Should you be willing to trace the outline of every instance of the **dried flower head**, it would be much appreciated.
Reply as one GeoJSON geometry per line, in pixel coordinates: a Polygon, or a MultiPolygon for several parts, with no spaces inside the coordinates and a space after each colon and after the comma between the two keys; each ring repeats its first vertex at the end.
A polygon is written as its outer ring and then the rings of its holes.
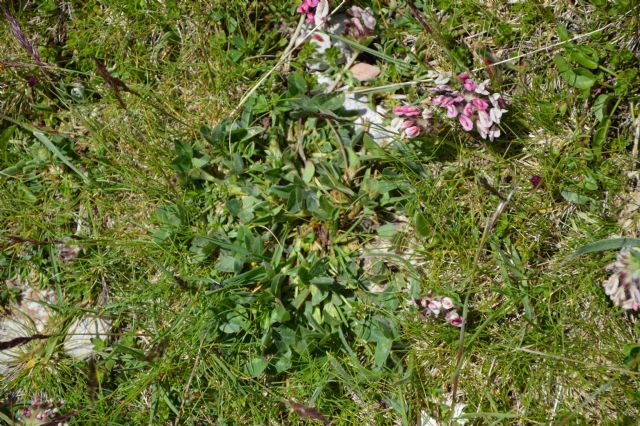
{"type": "Polygon", "coordinates": [[[52,424],[61,425],[68,425],[65,421],[71,415],[61,415],[60,412],[64,404],[63,400],[54,401],[53,399],[48,399],[42,395],[36,394],[32,397],[31,404],[23,408],[22,409],[19,414],[20,424],[29,425],[48,425],[52,424]]]}
{"type": "Polygon", "coordinates": [[[616,306],[619,306],[626,310],[632,310],[636,311],[640,310],[640,249],[636,248],[623,248],[619,253],[615,262],[609,265],[607,269],[611,270],[612,274],[607,281],[603,284],[605,292],[610,298],[616,306]]]}
{"type": "Polygon", "coordinates": [[[357,39],[361,39],[372,36],[376,25],[376,21],[370,8],[363,9],[363,8],[357,6],[353,6],[346,11],[352,17],[346,20],[347,34],[357,39]]]}

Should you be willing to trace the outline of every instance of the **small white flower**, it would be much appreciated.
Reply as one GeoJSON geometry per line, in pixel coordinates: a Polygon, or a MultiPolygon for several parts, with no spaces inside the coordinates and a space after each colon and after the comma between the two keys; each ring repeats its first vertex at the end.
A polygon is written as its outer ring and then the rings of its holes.
{"type": "Polygon", "coordinates": [[[499,93],[494,93],[488,97],[491,103],[494,107],[499,108],[500,106],[500,101],[502,98],[501,94],[499,93]]]}
{"type": "Polygon", "coordinates": [[[478,125],[481,127],[487,128],[488,129],[492,126],[493,122],[490,117],[489,114],[485,111],[478,111],[478,125]]]}
{"type": "Polygon", "coordinates": [[[492,107],[489,112],[491,120],[495,123],[499,125],[502,115],[507,112],[507,110],[499,108],[500,107],[492,107]]]}
{"type": "Polygon", "coordinates": [[[501,133],[500,128],[496,126],[492,126],[489,131],[488,134],[490,141],[494,141],[494,139],[500,137],[501,133]]]}
{"type": "Polygon", "coordinates": [[[316,26],[320,26],[324,24],[325,20],[329,13],[329,7],[328,0],[320,0],[316,8],[314,18],[314,23],[316,26]]]}
{"type": "Polygon", "coordinates": [[[443,297],[442,300],[442,307],[445,309],[452,309],[454,306],[454,304],[451,298],[447,297],[443,297]]]}
{"type": "Polygon", "coordinates": [[[434,315],[439,315],[442,306],[441,302],[440,302],[436,300],[433,300],[428,303],[428,308],[432,311],[434,315]]]}
{"type": "Polygon", "coordinates": [[[479,94],[488,96],[489,94],[488,90],[487,92],[487,88],[489,85],[489,80],[484,80],[483,82],[477,85],[474,91],[479,94]]]}

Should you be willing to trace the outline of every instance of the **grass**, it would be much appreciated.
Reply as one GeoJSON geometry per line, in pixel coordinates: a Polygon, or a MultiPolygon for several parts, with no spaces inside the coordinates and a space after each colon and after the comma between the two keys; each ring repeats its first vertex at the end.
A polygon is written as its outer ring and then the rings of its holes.
{"type": "MultiPolygon", "coordinates": [[[[638,370],[632,359],[639,341],[637,317],[613,307],[601,288],[612,252],[569,257],[581,245],[614,235],[637,237],[639,227],[624,224],[621,216],[634,192],[632,146],[638,107],[638,11],[631,4],[598,2],[414,2],[436,36],[427,33],[402,2],[369,2],[378,19],[378,37],[360,57],[377,63],[383,73],[369,87],[419,80],[429,67],[455,71],[474,69],[512,99],[503,138],[491,144],[451,126],[438,133],[381,148],[352,129],[332,100],[317,96],[295,103],[313,90],[313,79],[304,71],[311,49],[299,48],[289,64],[290,74],[274,73],[247,102],[235,133],[225,118],[260,77],[270,70],[289,41],[282,27],[296,28],[295,2],[231,2],[169,2],[13,2],[10,9],[45,63],[57,65],[47,74],[35,67],[6,24],[0,27],[1,43],[0,123],[0,277],[4,283],[17,276],[58,295],[47,331],[54,336],[30,343],[28,357],[0,383],[0,420],[10,423],[36,392],[63,401],[69,424],[318,424],[324,416],[334,424],[419,424],[423,412],[445,423],[452,419],[450,398],[456,384],[456,402],[464,404],[463,416],[473,423],[634,423],[639,414],[638,370]],[[89,311],[112,321],[111,334],[97,343],[95,357],[79,362],[63,353],[64,334],[74,320],[89,311]],[[441,321],[423,318],[406,303],[430,290],[453,299],[468,312],[461,347],[460,330],[441,321]],[[101,58],[111,74],[138,94],[121,92],[125,110],[97,70],[93,58],[101,58]],[[484,239],[485,228],[504,196],[514,194],[484,239]],[[504,59],[520,55],[520,59],[488,69],[484,58],[504,59]],[[67,262],[59,255],[62,247],[79,247],[79,255],[67,262]],[[540,50],[563,39],[562,25],[568,34],[564,45],[540,50]],[[336,120],[320,119],[317,111],[338,115],[336,120]],[[584,76],[588,87],[580,89],[576,75],[584,76]],[[529,181],[534,175],[542,179],[537,189],[529,181]],[[603,28],[588,38],[570,39],[603,28]],[[51,145],[33,134],[36,127],[51,145]],[[566,70],[556,55],[571,63],[566,70]]],[[[16,302],[16,292],[0,284],[0,301],[5,308],[16,302]]],[[[419,84],[397,90],[411,101],[425,96],[419,84]]],[[[394,106],[389,92],[377,92],[371,98],[394,106]]]]}

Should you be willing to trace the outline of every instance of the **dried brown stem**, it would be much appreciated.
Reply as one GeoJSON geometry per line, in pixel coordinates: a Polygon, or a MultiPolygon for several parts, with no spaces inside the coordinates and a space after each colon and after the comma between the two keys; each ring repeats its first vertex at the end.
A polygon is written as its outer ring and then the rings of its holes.
{"type": "Polygon", "coordinates": [[[94,57],[94,62],[95,62],[99,72],[105,81],[113,90],[117,100],[124,110],[126,106],[121,98],[120,91],[125,91],[131,93],[135,95],[140,96],[138,93],[130,89],[123,81],[116,77],[111,76],[104,64],[100,59],[94,57]]]}
{"type": "Polygon", "coordinates": [[[412,1],[407,1],[407,5],[410,9],[411,13],[414,17],[420,24],[427,33],[432,33],[431,29],[421,14],[415,6],[412,1]]]}
{"type": "Polygon", "coordinates": [[[36,334],[26,337],[19,337],[6,341],[0,341],[0,350],[10,349],[27,343],[31,341],[36,340],[46,339],[52,337],[50,335],[36,334]]]}
{"type": "Polygon", "coordinates": [[[12,33],[16,39],[22,46],[32,58],[36,64],[41,65],[46,65],[42,61],[37,50],[33,46],[27,38],[20,26],[18,22],[15,18],[3,4],[0,4],[0,8],[8,22],[12,33]]]}

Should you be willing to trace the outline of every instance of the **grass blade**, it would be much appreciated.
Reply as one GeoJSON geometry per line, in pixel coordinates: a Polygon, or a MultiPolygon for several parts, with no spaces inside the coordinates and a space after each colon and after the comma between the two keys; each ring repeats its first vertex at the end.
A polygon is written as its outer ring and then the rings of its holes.
{"type": "Polygon", "coordinates": [[[358,51],[364,52],[370,54],[388,62],[395,64],[397,66],[406,70],[414,70],[422,66],[418,64],[414,65],[406,63],[400,60],[386,54],[370,48],[363,45],[350,39],[340,35],[331,33],[322,33],[328,36],[344,43],[358,51]]]}
{"type": "Polygon", "coordinates": [[[629,238],[623,237],[621,238],[615,238],[605,239],[584,245],[575,250],[571,257],[576,257],[584,254],[612,250],[617,250],[626,247],[640,247],[640,239],[636,238],[629,238]]]}
{"type": "Polygon", "coordinates": [[[48,149],[66,165],[77,174],[86,182],[90,182],[87,176],[72,164],[70,160],[62,153],[44,133],[37,131],[32,130],[32,134],[48,149]]]}

